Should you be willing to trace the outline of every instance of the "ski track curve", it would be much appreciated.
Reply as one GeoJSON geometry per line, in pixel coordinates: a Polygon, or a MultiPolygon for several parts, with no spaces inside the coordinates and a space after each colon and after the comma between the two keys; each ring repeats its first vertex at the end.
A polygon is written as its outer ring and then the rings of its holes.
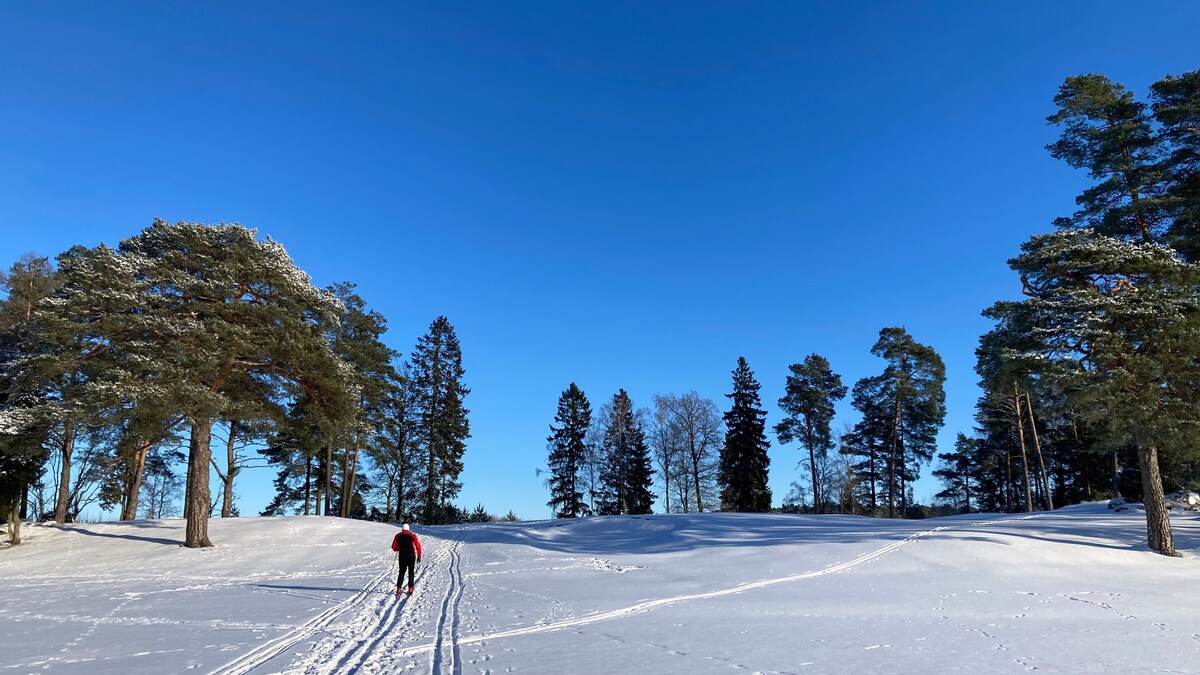
{"type": "MultiPolygon", "coordinates": [[[[776,585],[814,578],[845,571],[887,555],[917,540],[942,531],[977,527],[1031,519],[1044,514],[1033,514],[1014,518],[980,521],[962,525],[948,525],[917,532],[899,540],[845,562],[832,565],[818,570],[748,583],[729,588],[711,592],[683,595],[643,602],[612,611],[528,627],[461,638],[455,637],[452,645],[456,651],[463,646],[494,640],[552,631],[606,621],[663,606],[685,602],[725,596],[776,585]]],[[[409,656],[431,651],[439,654],[442,647],[442,639],[439,631],[437,642],[405,648],[395,651],[395,657],[409,656]]],[[[434,673],[441,673],[437,668],[440,662],[436,656],[430,661],[434,673]]]]}

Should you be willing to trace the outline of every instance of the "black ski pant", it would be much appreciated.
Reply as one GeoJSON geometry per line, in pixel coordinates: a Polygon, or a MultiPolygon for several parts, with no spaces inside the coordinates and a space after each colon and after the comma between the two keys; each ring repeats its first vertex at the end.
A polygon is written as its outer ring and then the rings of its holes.
{"type": "Polygon", "coordinates": [[[403,580],[404,574],[407,569],[408,575],[408,587],[413,587],[415,584],[414,580],[415,576],[415,557],[411,558],[399,557],[399,567],[397,583],[398,588],[404,587],[403,580]]]}

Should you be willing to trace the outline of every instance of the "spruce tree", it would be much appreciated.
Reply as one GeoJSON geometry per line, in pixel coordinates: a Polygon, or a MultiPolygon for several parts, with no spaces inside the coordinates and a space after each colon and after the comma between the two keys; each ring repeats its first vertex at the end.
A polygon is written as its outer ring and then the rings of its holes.
{"type": "Polygon", "coordinates": [[[622,388],[613,398],[610,404],[602,413],[603,438],[600,449],[603,459],[600,475],[601,488],[596,510],[599,515],[634,515],[651,513],[654,496],[650,488],[653,482],[653,471],[649,448],[646,442],[644,428],[627,393],[622,388]]]}
{"type": "Polygon", "coordinates": [[[450,504],[461,488],[458,478],[463,468],[462,460],[470,433],[468,411],[464,406],[465,398],[471,391],[461,382],[464,374],[460,344],[453,327],[445,316],[440,316],[432,322],[427,334],[420,338],[412,357],[414,397],[418,411],[425,464],[424,504],[422,510],[422,523],[442,522],[450,504]]]}
{"type": "Polygon", "coordinates": [[[407,364],[402,362],[388,390],[385,417],[377,427],[378,433],[367,449],[375,469],[375,483],[380,486],[385,506],[383,517],[389,522],[415,520],[419,506],[423,506],[425,497],[424,474],[426,464],[411,372],[407,364]]]}
{"type": "Polygon", "coordinates": [[[547,504],[553,508],[555,518],[574,518],[589,515],[589,509],[585,502],[578,474],[587,455],[586,436],[591,423],[591,405],[583,392],[573,381],[560,397],[557,412],[554,420],[559,426],[550,425],[551,433],[547,440],[550,450],[548,460],[550,474],[549,483],[552,498],[547,504]]]}
{"type": "Polygon", "coordinates": [[[769,458],[767,451],[770,446],[765,434],[766,411],[762,409],[759,394],[760,385],[756,380],[744,357],[739,357],[733,376],[733,391],[725,396],[731,399],[731,409],[724,414],[726,429],[725,443],[721,453],[719,477],[722,510],[740,512],[767,512],[771,506],[771,491],[768,485],[769,458]]]}
{"type": "Polygon", "coordinates": [[[774,427],[779,441],[784,444],[797,440],[808,452],[807,466],[810,476],[815,513],[824,513],[825,491],[822,482],[822,468],[833,445],[831,426],[835,411],[834,405],[846,396],[847,390],[842,384],[840,376],[832,371],[827,360],[819,354],[809,354],[802,363],[790,365],[784,395],[778,402],[786,417],[774,427]]]}

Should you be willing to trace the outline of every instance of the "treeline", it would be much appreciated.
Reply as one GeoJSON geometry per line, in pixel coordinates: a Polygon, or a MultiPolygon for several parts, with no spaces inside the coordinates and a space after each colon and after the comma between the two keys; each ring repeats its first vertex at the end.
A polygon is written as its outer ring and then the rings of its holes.
{"type": "Polygon", "coordinates": [[[289,512],[436,522],[474,517],[454,506],[469,429],[459,341],[445,316],[435,319],[407,362],[381,341],[388,327],[382,314],[368,309],[349,282],[317,289],[278,243],[239,226],[156,222],[117,246],[73,247],[54,262],[28,254],[0,278],[7,297],[0,305],[0,504],[11,542],[20,542],[19,522],[30,513],[66,523],[91,504],[118,511],[121,519],[168,516],[182,491],[187,547],[211,546],[207,531],[209,514],[236,515],[235,480],[249,464],[264,461],[277,467],[276,497],[264,514],[289,512]],[[211,469],[222,487],[219,497],[210,493],[211,469]],[[186,467],[181,481],[175,467],[186,467]]]}
{"type": "MultiPolygon", "coordinates": [[[[722,414],[714,402],[695,393],[654,395],[652,408],[636,410],[623,389],[593,417],[589,400],[574,382],[562,393],[548,439],[549,505],[557,519],[596,515],[649,513],[656,496],[650,490],[656,485],[666,512],[734,511],[763,513],[772,509],[766,417],[759,395],[760,385],[744,358],[740,358],[732,375],[729,409],[722,414]]],[[[785,509],[895,516],[912,515],[919,510],[912,497],[912,485],[936,449],[936,435],[945,418],[945,365],[933,349],[914,340],[903,327],[884,328],[871,352],[885,361],[881,374],[863,378],[853,386],[852,406],[862,415],[859,422],[836,437],[832,429],[836,405],[849,391],[824,357],[814,354],[789,367],[784,396],[777,402],[784,417],[773,429],[780,444],[795,442],[801,447],[804,483],[796,482],[784,503],[785,509]]]]}
{"type": "Polygon", "coordinates": [[[1115,495],[1144,502],[1150,548],[1166,555],[1175,554],[1164,494],[1200,484],[1197,450],[1200,445],[1200,135],[1200,70],[1154,82],[1145,101],[1101,74],[1068,77],[1053,100],[1058,109],[1047,120],[1061,128],[1061,138],[1047,147],[1052,156],[1087,172],[1092,184],[1075,198],[1075,214],[1055,220],[1056,232],[1032,237],[1009,264],[1019,275],[1025,300],[998,302],[984,312],[996,326],[979,340],[977,369],[983,391],[977,406],[977,427],[972,435],[961,435],[937,473],[947,488],[939,495],[964,510],[1027,511],[1115,495]]]}

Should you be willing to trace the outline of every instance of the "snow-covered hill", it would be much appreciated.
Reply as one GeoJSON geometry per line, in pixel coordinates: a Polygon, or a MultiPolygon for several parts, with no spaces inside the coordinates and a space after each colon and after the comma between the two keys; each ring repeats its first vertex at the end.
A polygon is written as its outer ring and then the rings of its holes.
{"type": "Polygon", "coordinates": [[[1200,672],[1200,519],[1192,512],[1172,518],[1183,559],[1165,559],[1146,550],[1143,514],[1084,505],[1036,516],[977,515],[927,521],[890,521],[857,517],[723,514],[607,518],[416,529],[426,547],[414,597],[397,600],[393,594],[395,567],[389,548],[394,526],[316,517],[214,520],[209,527],[214,549],[181,549],[183,523],[177,520],[25,528],[25,545],[0,550],[0,571],[6,587],[0,610],[0,673],[461,673],[988,672],[1200,672]]]}

